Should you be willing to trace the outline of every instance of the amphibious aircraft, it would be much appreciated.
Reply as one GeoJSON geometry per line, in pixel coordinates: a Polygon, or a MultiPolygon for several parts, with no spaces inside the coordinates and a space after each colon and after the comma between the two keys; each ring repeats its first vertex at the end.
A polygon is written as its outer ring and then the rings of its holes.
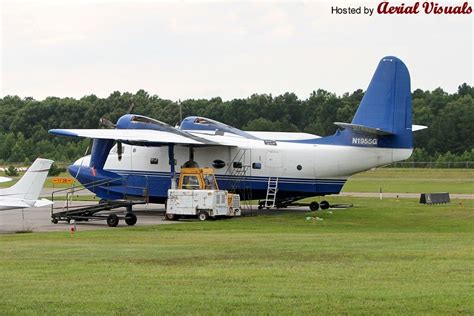
{"type": "MultiPolygon", "coordinates": [[[[50,205],[53,203],[46,199],[38,199],[49,170],[53,162],[52,160],[37,158],[19,181],[11,187],[3,189],[0,189],[0,210],[19,209],[34,207],[40,207],[50,205]]],[[[2,177],[4,181],[7,178],[2,177]]]]}
{"type": "Polygon", "coordinates": [[[339,128],[334,135],[323,137],[306,133],[260,132],[243,131],[212,119],[194,116],[185,118],[178,128],[148,117],[131,114],[124,115],[109,129],[55,129],[48,131],[55,135],[93,138],[91,155],[81,158],[69,167],[69,172],[100,198],[106,200],[130,199],[138,197],[146,198],[149,202],[164,203],[167,198],[167,190],[176,185],[176,175],[182,166],[213,166],[216,170],[216,178],[220,188],[233,190],[250,199],[268,199],[270,191],[275,205],[311,196],[321,196],[339,193],[347,179],[352,175],[372,168],[386,165],[409,158],[413,150],[413,131],[426,127],[412,125],[412,106],[409,73],[404,63],[398,58],[389,56],[381,59],[365,94],[351,123],[335,122],[339,128]]]}

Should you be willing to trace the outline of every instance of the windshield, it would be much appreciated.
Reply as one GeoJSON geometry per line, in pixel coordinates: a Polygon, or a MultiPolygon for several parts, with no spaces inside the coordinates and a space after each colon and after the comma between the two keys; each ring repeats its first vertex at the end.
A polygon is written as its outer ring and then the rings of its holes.
{"type": "Polygon", "coordinates": [[[204,174],[205,189],[216,190],[217,188],[217,186],[215,178],[213,174],[206,174],[205,176],[204,174]]]}
{"type": "Polygon", "coordinates": [[[184,189],[191,190],[195,190],[199,189],[199,182],[197,177],[195,176],[185,176],[183,177],[183,181],[182,188],[184,189]]]}

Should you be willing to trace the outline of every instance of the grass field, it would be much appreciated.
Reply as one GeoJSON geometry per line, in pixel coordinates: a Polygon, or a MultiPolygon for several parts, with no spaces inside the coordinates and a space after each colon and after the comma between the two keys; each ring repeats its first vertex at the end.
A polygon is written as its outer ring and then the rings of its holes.
{"type": "Polygon", "coordinates": [[[444,192],[470,194],[474,194],[474,169],[424,169],[420,168],[416,169],[410,168],[378,168],[380,169],[370,170],[351,177],[344,187],[342,192],[379,192],[381,187],[384,192],[405,193],[444,192]]]}
{"type": "Polygon", "coordinates": [[[355,208],[317,213],[322,220],[306,220],[316,214],[303,211],[287,211],[264,215],[206,222],[197,222],[149,227],[106,229],[99,231],[80,231],[71,237],[68,233],[40,233],[0,236],[0,314],[202,314],[470,314],[474,314],[474,201],[464,201],[461,207],[458,200],[448,205],[430,206],[419,205],[416,200],[406,199],[401,201],[354,198],[332,198],[331,202],[353,202],[355,208]]]}

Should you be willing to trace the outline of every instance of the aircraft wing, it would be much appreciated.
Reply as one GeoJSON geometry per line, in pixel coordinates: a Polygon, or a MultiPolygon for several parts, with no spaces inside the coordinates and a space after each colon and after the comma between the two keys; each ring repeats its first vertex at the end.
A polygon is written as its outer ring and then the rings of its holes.
{"type": "Polygon", "coordinates": [[[34,206],[37,207],[41,207],[51,205],[55,203],[51,201],[44,198],[43,198],[39,200],[37,200],[35,201],[34,206]]]}
{"type": "Polygon", "coordinates": [[[170,144],[206,146],[213,145],[228,146],[232,146],[232,144],[225,142],[216,142],[187,133],[185,134],[179,134],[166,131],[161,131],[149,129],[53,129],[48,131],[49,133],[60,136],[79,137],[98,139],[110,139],[133,143],[138,143],[151,146],[154,146],[170,144]]]}

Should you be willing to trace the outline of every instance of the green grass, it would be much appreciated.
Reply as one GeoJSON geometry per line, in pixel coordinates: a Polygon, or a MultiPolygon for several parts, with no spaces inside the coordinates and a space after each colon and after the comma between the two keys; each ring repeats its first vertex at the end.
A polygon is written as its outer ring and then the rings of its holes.
{"type": "Polygon", "coordinates": [[[381,187],[384,192],[405,193],[413,193],[444,192],[470,194],[474,194],[474,169],[423,169],[401,168],[379,168],[381,169],[370,170],[366,172],[358,174],[350,178],[343,188],[343,192],[378,192],[381,187]]]}
{"type": "Polygon", "coordinates": [[[71,237],[67,232],[0,235],[0,314],[66,314],[224,314],[470,314],[474,313],[474,248],[474,201],[454,202],[448,205],[426,206],[409,199],[399,201],[355,198],[331,198],[332,202],[355,203],[355,208],[315,214],[302,211],[277,212],[273,214],[214,221],[144,227],[106,229],[99,231],[80,231],[71,237]],[[318,216],[324,220],[306,220],[307,216],[318,216]]]}

